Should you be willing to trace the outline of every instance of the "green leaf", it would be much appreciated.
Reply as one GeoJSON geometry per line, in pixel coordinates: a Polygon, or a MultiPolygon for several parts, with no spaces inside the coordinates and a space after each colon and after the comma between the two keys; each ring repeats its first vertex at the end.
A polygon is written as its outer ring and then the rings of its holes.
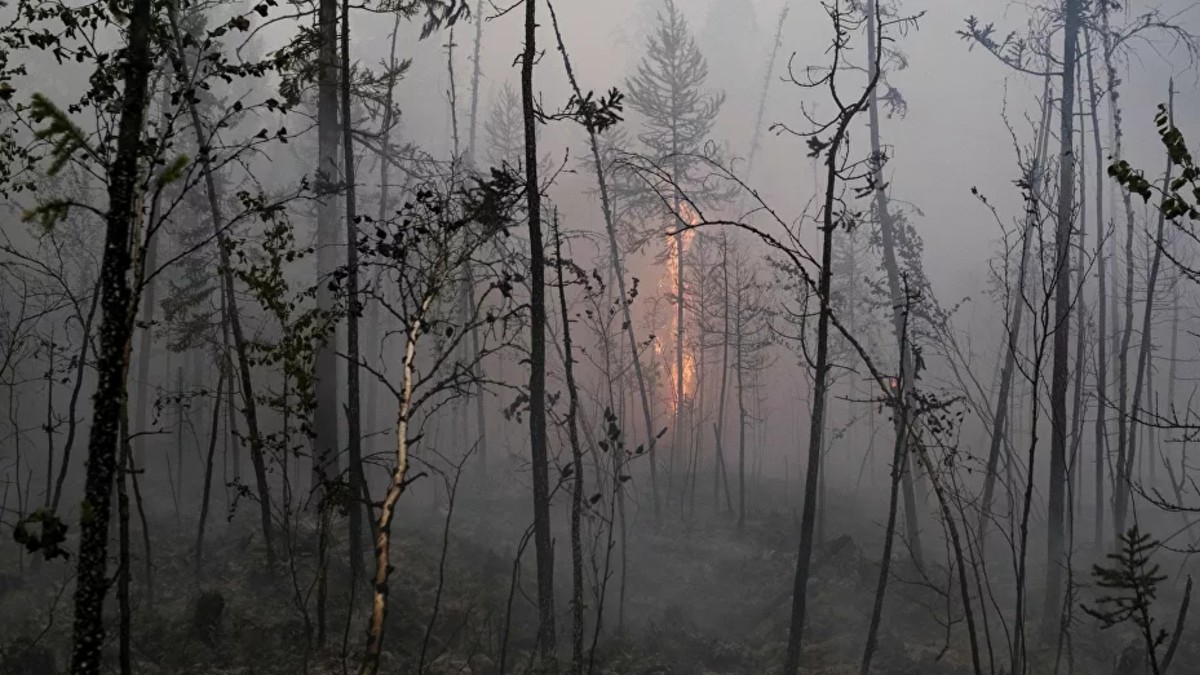
{"type": "Polygon", "coordinates": [[[34,93],[30,108],[31,118],[36,125],[46,122],[47,126],[35,132],[35,139],[50,142],[53,146],[50,154],[52,161],[47,173],[51,176],[56,175],[78,150],[82,150],[91,157],[97,155],[88,142],[86,133],[71,121],[67,114],[41,93],[34,93]]]}
{"type": "Polygon", "coordinates": [[[14,528],[13,537],[15,542],[25,547],[28,552],[33,553],[41,552],[45,560],[50,560],[57,557],[69,558],[69,553],[60,546],[66,541],[67,526],[62,522],[53,511],[46,509],[39,509],[19,520],[14,528]],[[29,526],[38,526],[36,531],[29,526]]]}
{"type": "Polygon", "coordinates": [[[23,212],[22,217],[22,222],[36,222],[46,233],[51,232],[58,223],[66,217],[70,207],[70,203],[62,199],[51,199],[23,212]]]}
{"type": "Polygon", "coordinates": [[[179,155],[164,169],[160,175],[159,180],[160,185],[168,185],[178,180],[182,177],[189,160],[186,155],[179,155]]]}

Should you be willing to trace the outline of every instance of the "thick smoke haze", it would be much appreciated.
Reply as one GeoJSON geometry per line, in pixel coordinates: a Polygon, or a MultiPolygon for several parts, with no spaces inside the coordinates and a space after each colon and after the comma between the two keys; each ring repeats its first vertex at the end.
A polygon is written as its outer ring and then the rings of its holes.
{"type": "Polygon", "coordinates": [[[0,4],[0,665],[0,675],[379,673],[453,674],[1177,674],[1200,672],[1200,622],[1190,610],[1200,497],[1194,464],[1200,173],[1189,151],[1200,134],[1200,8],[1188,0],[602,0],[305,0],[16,0],[0,4]]]}

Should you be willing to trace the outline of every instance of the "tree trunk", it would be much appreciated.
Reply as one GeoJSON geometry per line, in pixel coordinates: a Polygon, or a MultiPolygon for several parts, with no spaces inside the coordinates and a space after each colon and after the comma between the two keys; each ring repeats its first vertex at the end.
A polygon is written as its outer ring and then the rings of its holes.
{"type": "Polygon", "coordinates": [[[71,453],[79,425],[75,414],[85,378],[91,331],[102,293],[100,281],[96,282],[87,316],[82,321],[80,350],[75,362],[74,382],[67,412],[67,436],[64,443],[58,474],[55,481],[54,492],[51,507],[56,510],[60,502],[65,481],[70,465],[71,453]]]}
{"type": "MultiPolygon", "coordinates": [[[[133,449],[132,463],[135,468],[145,468],[146,447],[149,436],[144,435],[149,426],[148,417],[155,403],[148,398],[149,381],[151,376],[150,365],[153,341],[152,326],[156,301],[156,285],[152,278],[146,285],[143,293],[144,301],[141,307],[142,325],[138,347],[137,386],[135,400],[137,404],[134,429],[139,435],[133,449]]],[[[157,266],[158,237],[151,237],[147,240],[146,261],[146,268],[153,271],[157,266]]]]}
{"type": "Polygon", "coordinates": [[[206,459],[195,554],[195,574],[198,579],[202,577],[203,553],[204,539],[209,508],[211,489],[221,409],[222,391],[225,383],[227,367],[223,357],[220,358],[221,366],[218,372],[218,381],[214,393],[211,428],[206,459]]]}
{"type": "Polygon", "coordinates": [[[54,386],[57,375],[55,371],[55,328],[52,324],[47,351],[47,357],[46,372],[44,378],[46,385],[46,415],[44,425],[44,429],[46,436],[46,456],[45,493],[43,497],[43,508],[49,509],[51,502],[53,490],[54,460],[54,438],[55,432],[54,409],[54,386]]]}
{"type": "MultiPolygon", "coordinates": [[[[118,503],[118,551],[117,590],[118,612],[118,667],[120,675],[132,675],[131,639],[132,611],[130,601],[130,579],[131,575],[128,482],[132,467],[132,456],[129,423],[127,386],[122,388],[119,428],[119,465],[116,483],[118,503]]],[[[133,317],[137,315],[138,295],[137,291],[144,279],[146,248],[141,241],[140,210],[140,203],[135,214],[134,242],[137,255],[134,259],[134,286],[128,316],[133,317]]],[[[122,380],[127,384],[133,341],[133,326],[131,325],[124,349],[122,363],[123,373],[122,380]]],[[[148,244],[153,237],[147,237],[148,244]]]]}
{"type": "Polygon", "coordinates": [[[1070,328],[1071,290],[1070,257],[1075,185],[1074,127],[1079,25],[1081,21],[1081,0],[1065,0],[1062,103],[1060,107],[1060,172],[1056,219],[1054,270],[1054,318],[1050,401],[1051,415],[1051,439],[1047,518],[1047,581],[1042,614],[1044,635],[1053,635],[1061,609],[1062,566],[1065,562],[1064,549],[1065,497],[1067,476],[1066,455],[1068,429],[1067,398],[1070,358],[1070,328]]]}
{"type": "Polygon", "coordinates": [[[346,228],[346,293],[348,297],[347,328],[347,415],[349,480],[351,497],[348,501],[350,562],[353,578],[364,578],[362,530],[363,511],[370,503],[360,496],[368,494],[362,462],[359,349],[359,317],[361,313],[358,270],[358,229],[356,205],[354,150],[351,120],[350,53],[349,0],[343,0],[341,23],[341,88],[342,136],[345,190],[346,228]]]}
{"type": "MultiPolygon", "coordinates": [[[[263,533],[268,566],[274,567],[275,561],[270,493],[266,472],[265,450],[258,423],[257,404],[254,397],[247,340],[242,329],[240,313],[236,300],[231,257],[232,244],[229,239],[213,168],[211,151],[197,106],[188,99],[190,120],[195,134],[204,174],[205,186],[219,256],[224,310],[222,319],[227,325],[232,335],[238,364],[243,405],[243,414],[246,420],[259,504],[260,523],[263,533]]],[[[180,29],[177,4],[173,2],[168,5],[168,17],[171,24],[173,45],[176,51],[176,75],[182,85],[187,83],[184,71],[184,41],[180,29]]],[[[235,461],[235,477],[240,476],[239,463],[235,461]]],[[[229,405],[233,406],[233,397],[229,396],[229,405]]],[[[235,449],[240,444],[235,440],[235,449]]]]}
{"type": "MultiPolygon", "coordinates": [[[[1133,478],[1132,470],[1136,447],[1136,434],[1139,426],[1135,421],[1135,416],[1140,415],[1143,387],[1146,380],[1152,340],[1152,318],[1154,307],[1154,299],[1161,263],[1164,235],[1165,213],[1159,209],[1155,238],[1152,243],[1154,250],[1145,293],[1145,304],[1141,329],[1141,335],[1137,359],[1132,402],[1128,412],[1129,418],[1127,448],[1118,483],[1116,487],[1119,505],[1118,520],[1123,522],[1129,503],[1133,478]]],[[[1169,156],[1163,179],[1163,190],[1167,191],[1170,186],[1174,164],[1169,156]]],[[[1168,124],[1173,125],[1174,90],[1173,79],[1169,89],[1168,124]]]]}
{"type": "Polygon", "coordinates": [[[407,487],[408,457],[408,433],[415,373],[416,343],[425,327],[423,318],[434,298],[431,291],[424,300],[414,320],[407,330],[403,366],[401,393],[397,410],[396,451],[396,464],[389,487],[384,498],[376,528],[375,561],[372,608],[367,631],[367,647],[358,675],[375,675],[378,671],[382,648],[387,611],[389,588],[388,582],[392,569],[390,558],[390,532],[396,506],[407,487]]]}
{"type": "MultiPolygon", "coordinates": [[[[656,518],[660,515],[661,503],[659,493],[656,454],[656,444],[658,436],[653,427],[653,417],[643,371],[640,361],[637,339],[630,307],[631,298],[628,293],[624,276],[624,268],[617,238],[615,216],[603,162],[600,155],[597,131],[594,126],[587,124],[590,148],[600,194],[608,244],[610,261],[620,294],[623,317],[623,329],[628,339],[644,420],[647,441],[646,449],[650,462],[652,493],[656,518]]],[[[583,99],[583,94],[576,78],[553,11],[553,6],[549,5],[556,38],[572,90],[578,98],[583,99]]]]}
{"type": "MultiPolygon", "coordinates": [[[[1010,299],[1011,306],[1006,335],[1006,346],[994,410],[987,467],[985,473],[979,528],[980,549],[984,550],[1000,456],[1006,444],[1009,424],[1008,417],[1019,342],[1021,338],[1023,318],[1025,314],[1027,271],[1031,243],[1037,221],[1031,212],[1026,218],[1021,238],[1021,251],[1018,266],[1017,291],[1015,297],[1010,299]]],[[[1042,190],[1051,113],[1051,96],[1050,77],[1044,79],[1042,114],[1035,151],[1035,158],[1028,175],[1029,191],[1028,204],[1031,209],[1040,203],[1042,190]]]]}
{"type": "MultiPolygon", "coordinates": [[[[1080,156],[1079,171],[1079,193],[1080,197],[1078,242],[1076,246],[1074,271],[1075,279],[1075,317],[1076,325],[1070,446],[1067,462],[1068,477],[1067,536],[1072,543],[1075,539],[1075,521],[1080,490],[1078,466],[1078,456],[1083,437],[1084,419],[1086,412],[1083,393],[1084,375],[1086,368],[1086,302],[1084,296],[1085,279],[1086,205],[1085,156],[1086,138],[1081,122],[1079,141],[1080,156]]],[[[1080,109],[1081,121],[1083,117],[1081,103],[1080,109]]]]}
{"type": "MultiPolygon", "coordinates": [[[[880,227],[881,252],[888,282],[893,333],[897,345],[901,347],[906,300],[897,261],[895,223],[891,213],[883,173],[883,158],[880,133],[878,95],[873,85],[868,98],[868,112],[872,159],[872,170],[874,186],[874,204],[880,227]]],[[[904,472],[901,478],[903,483],[907,534],[914,563],[924,569],[917,502],[914,493],[912,472],[904,472]]],[[[873,48],[878,39],[880,17],[875,0],[867,0],[867,44],[870,51],[869,76],[873,83],[880,75],[880,59],[883,53],[873,48]]],[[[901,372],[908,378],[914,377],[911,348],[903,344],[901,352],[901,372]]],[[[894,433],[901,436],[907,422],[898,414],[893,421],[894,433]]],[[[900,388],[907,391],[910,382],[899,382],[900,388]]],[[[901,414],[907,409],[901,406],[901,414]]]]}
{"type": "Polygon", "coordinates": [[[1106,415],[1109,404],[1107,393],[1107,319],[1107,288],[1106,255],[1104,248],[1106,223],[1104,216],[1104,183],[1103,148],[1100,135],[1099,112],[1099,94],[1093,69],[1091,31],[1084,26],[1085,45],[1088,55],[1086,63],[1088,73],[1090,106],[1092,114],[1092,133],[1096,163],[1094,168],[1095,182],[1096,259],[1098,284],[1097,309],[1098,314],[1095,398],[1097,403],[1097,416],[1095,424],[1094,513],[1094,544],[1096,552],[1104,549],[1104,516],[1106,507],[1104,497],[1104,476],[1107,457],[1107,436],[1106,415]]]}
{"type": "Polygon", "coordinates": [[[784,3],[777,21],[776,33],[767,65],[762,88],[759,97],[758,106],[747,163],[747,176],[752,179],[753,177],[752,171],[760,145],[769,89],[772,82],[773,66],[777,59],[782,42],[782,31],[790,6],[784,3]]]}
{"type": "MultiPolygon", "coordinates": [[[[317,286],[316,300],[319,311],[333,311],[334,302],[328,281],[337,268],[338,214],[337,193],[340,189],[337,154],[340,128],[338,123],[339,71],[337,38],[338,0],[320,0],[318,7],[318,27],[319,31],[317,117],[318,129],[318,165],[317,176],[318,192],[316,247],[317,286]]],[[[335,328],[318,347],[315,358],[315,393],[316,405],[313,417],[314,446],[313,465],[314,491],[322,489],[322,485],[336,477],[339,451],[337,333],[335,328]]],[[[317,501],[318,508],[327,508],[322,499],[317,501]]]]}
{"type": "Polygon", "coordinates": [[[93,398],[93,419],[89,440],[85,495],[81,508],[80,539],[76,578],[72,672],[78,675],[99,675],[104,642],[103,605],[108,586],[106,571],[112,489],[116,466],[121,406],[124,388],[124,350],[130,331],[130,290],[127,277],[130,266],[130,236],[138,179],[149,75],[153,67],[150,48],[153,11],[151,0],[132,0],[129,10],[128,39],[122,71],[124,87],[120,100],[121,109],[115,152],[109,169],[105,243],[100,276],[103,317],[97,364],[98,383],[93,398]]]}
{"type": "Polygon", "coordinates": [[[982,675],[977,633],[970,597],[967,568],[957,524],[953,517],[946,491],[942,486],[933,464],[919,438],[914,438],[917,449],[916,454],[924,467],[942,512],[943,521],[948,531],[959,579],[960,597],[966,622],[974,675],[982,675]]]}
{"type": "Polygon", "coordinates": [[[550,524],[550,498],[545,401],[546,372],[545,353],[546,310],[545,301],[545,266],[541,220],[541,200],[539,179],[533,82],[533,71],[536,54],[536,2],[526,2],[525,7],[525,39],[521,70],[522,106],[524,124],[526,199],[530,246],[530,285],[531,289],[529,407],[533,485],[534,531],[537,577],[539,623],[538,644],[541,657],[548,664],[553,664],[556,647],[554,594],[553,543],[550,524]]]}
{"type": "Polygon", "coordinates": [[[475,169],[478,121],[479,86],[481,71],[481,64],[480,60],[483,24],[484,20],[483,11],[483,0],[477,0],[475,10],[475,28],[471,85],[471,95],[469,113],[469,122],[467,155],[470,168],[475,169]]]}
{"type": "MultiPolygon", "coordinates": [[[[472,323],[470,348],[473,355],[472,370],[475,383],[474,401],[478,440],[477,452],[480,469],[480,486],[485,490],[489,487],[487,442],[486,415],[482,377],[482,365],[479,358],[481,343],[478,324],[472,323]]],[[[467,158],[469,166],[476,170],[476,156],[478,120],[478,110],[481,68],[480,60],[483,22],[483,0],[477,0],[475,11],[476,24],[475,28],[469,121],[467,158]]],[[[475,282],[473,270],[468,263],[467,268],[468,305],[475,306],[474,286],[475,282]]]]}
{"type": "MultiPolygon", "coordinates": [[[[876,649],[885,595],[890,577],[890,568],[895,536],[899,487],[908,461],[908,447],[909,425],[906,424],[895,437],[893,449],[891,479],[888,514],[884,535],[884,541],[871,616],[860,671],[860,675],[869,675],[871,663],[876,649]]],[[[907,407],[907,394],[901,391],[896,401],[896,407],[907,407]]],[[[907,413],[902,413],[903,419],[908,419],[907,413]]]]}
{"type": "Polygon", "coordinates": [[[728,478],[723,455],[724,425],[729,365],[729,344],[730,324],[729,301],[728,256],[728,244],[726,236],[723,232],[722,239],[723,318],[721,379],[718,400],[717,421],[714,430],[716,445],[716,466],[714,466],[714,509],[719,511],[719,480],[724,479],[727,511],[732,512],[732,508],[728,478]]]}
{"type": "MultiPolygon", "coordinates": [[[[564,368],[569,400],[567,417],[569,438],[572,455],[571,529],[572,581],[572,665],[571,672],[575,675],[582,675],[584,642],[583,560],[581,536],[583,501],[583,462],[578,430],[579,397],[574,376],[573,351],[570,328],[570,317],[566,300],[563,270],[561,232],[556,218],[553,224],[555,237],[556,267],[559,302],[563,324],[564,368]]],[[[619,476],[613,489],[619,489],[619,476]]]]}
{"type": "MultiPolygon", "coordinates": [[[[676,308],[675,363],[675,405],[673,413],[672,446],[668,467],[666,501],[670,503],[674,478],[676,455],[684,451],[685,445],[683,441],[685,431],[683,423],[684,395],[684,263],[685,251],[682,228],[677,227],[678,231],[675,236],[676,258],[676,279],[675,298],[676,308]]],[[[674,203],[674,222],[677,226],[685,223],[680,216],[681,196],[676,189],[674,203]]],[[[679,171],[674,170],[671,177],[672,184],[677,185],[679,171]]]]}
{"type": "Polygon", "coordinates": [[[127,394],[123,394],[121,417],[120,446],[120,467],[117,472],[118,518],[118,569],[117,573],[118,623],[118,654],[119,674],[124,675],[132,675],[131,634],[130,576],[131,572],[130,555],[130,535],[129,528],[130,512],[127,483],[131,460],[128,425],[127,394]]]}
{"type": "Polygon", "coordinates": [[[816,498],[827,401],[829,361],[829,329],[831,309],[832,260],[833,240],[837,222],[834,216],[838,182],[837,159],[853,113],[843,112],[830,145],[826,150],[826,182],[823,205],[822,250],[817,293],[819,302],[816,360],[813,376],[812,411],[810,423],[807,466],[800,538],[793,591],[793,603],[783,675],[798,675],[807,605],[807,585],[810,573],[816,511],[816,498]]]}
{"type": "Polygon", "coordinates": [[[745,516],[746,488],[745,484],[746,442],[746,408],[744,398],[744,392],[743,373],[744,369],[743,356],[743,339],[742,288],[736,290],[735,315],[738,325],[735,341],[735,372],[737,391],[739,444],[738,455],[739,502],[738,507],[738,520],[737,524],[739,531],[744,530],[745,516]]]}
{"type": "MultiPolygon", "coordinates": [[[[1127,190],[1120,190],[1126,219],[1126,234],[1125,249],[1126,265],[1123,328],[1119,335],[1119,343],[1116,350],[1118,399],[1117,406],[1118,439],[1117,456],[1117,474],[1114,478],[1114,525],[1117,537],[1125,533],[1125,517],[1127,493],[1122,484],[1129,478],[1124,475],[1128,419],[1128,355],[1133,323],[1133,242],[1135,226],[1131,197],[1127,190]]],[[[1113,145],[1111,161],[1119,161],[1123,156],[1122,115],[1119,102],[1119,80],[1114,62],[1114,47],[1108,21],[1108,3],[1100,3],[1101,35],[1109,95],[1110,114],[1112,121],[1113,145]]],[[[1118,290],[1114,282],[1114,307],[1118,290]]],[[[1117,312],[1113,310],[1115,323],[1117,312]]]]}
{"type": "MultiPolygon", "coordinates": [[[[395,84],[395,74],[398,64],[396,57],[396,44],[402,16],[398,11],[394,18],[390,41],[389,62],[389,79],[384,101],[383,116],[380,127],[379,170],[380,196],[378,214],[378,222],[388,221],[390,205],[391,131],[394,122],[393,107],[395,84]]],[[[367,381],[367,404],[364,416],[364,426],[371,435],[376,433],[380,402],[391,394],[370,377],[367,381]]],[[[381,344],[384,333],[379,301],[368,302],[366,324],[369,344],[381,344]]],[[[368,504],[367,513],[373,516],[369,495],[369,487],[364,476],[362,499],[368,504]]],[[[377,520],[371,516],[368,520],[372,529],[372,539],[377,538],[378,534],[375,530],[377,520]]],[[[372,444],[368,443],[368,451],[373,450],[372,444]]]]}

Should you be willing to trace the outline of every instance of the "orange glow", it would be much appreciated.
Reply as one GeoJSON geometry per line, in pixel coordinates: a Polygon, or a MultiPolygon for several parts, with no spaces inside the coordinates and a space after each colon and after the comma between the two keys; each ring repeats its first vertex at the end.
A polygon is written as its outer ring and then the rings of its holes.
{"type": "MultiPolygon", "coordinates": [[[[695,234],[694,230],[689,229],[669,238],[667,249],[666,274],[659,279],[659,290],[673,298],[677,296],[680,271],[679,246],[686,252],[695,234]]],[[[667,370],[670,376],[670,398],[672,411],[678,411],[681,402],[675,399],[680,377],[676,371],[676,358],[672,352],[668,357],[666,342],[674,345],[680,328],[677,307],[673,307],[671,312],[668,339],[655,341],[657,354],[667,363],[667,370]]],[[[682,357],[682,383],[683,397],[685,401],[690,399],[695,395],[697,384],[697,369],[695,356],[685,345],[682,357]]],[[[700,217],[688,201],[680,201],[679,221],[694,226],[700,222],[700,217]]]]}

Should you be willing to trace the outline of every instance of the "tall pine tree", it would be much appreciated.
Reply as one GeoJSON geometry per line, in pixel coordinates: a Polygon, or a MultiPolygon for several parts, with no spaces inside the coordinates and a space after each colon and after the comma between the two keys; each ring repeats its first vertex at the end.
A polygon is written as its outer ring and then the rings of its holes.
{"type": "Polygon", "coordinates": [[[670,176],[671,185],[663,186],[669,193],[651,194],[647,208],[666,197],[671,203],[673,213],[667,217],[667,231],[675,230],[673,245],[676,264],[674,273],[675,333],[673,380],[675,405],[673,427],[674,450],[681,450],[682,413],[685,399],[684,322],[684,282],[686,267],[685,235],[677,226],[684,221],[683,189],[690,199],[704,199],[703,182],[698,174],[704,170],[701,155],[710,139],[710,133],[724,100],[724,94],[711,92],[705,88],[708,72],[707,62],[697,46],[686,21],[672,0],[667,0],[663,11],[658,14],[658,24],[647,40],[646,52],[632,77],[625,82],[629,106],[642,116],[642,131],[638,136],[650,160],[660,165],[670,176]]]}

